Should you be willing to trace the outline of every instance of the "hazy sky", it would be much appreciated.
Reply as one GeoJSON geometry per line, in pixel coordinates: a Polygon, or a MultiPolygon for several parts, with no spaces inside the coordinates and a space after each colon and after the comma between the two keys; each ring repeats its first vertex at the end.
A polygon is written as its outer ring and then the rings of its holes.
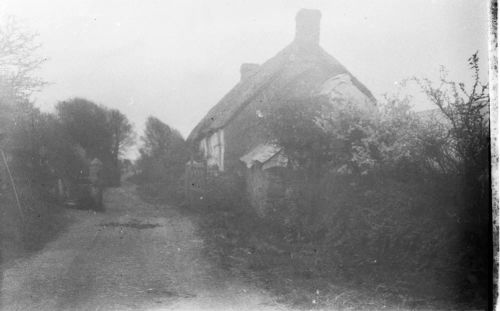
{"type": "Polygon", "coordinates": [[[395,91],[395,82],[413,75],[435,77],[441,64],[447,66],[453,78],[468,81],[467,58],[479,49],[485,74],[487,69],[487,0],[366,0],[362,1],[340,0],[264,0],[254,1],[232,0],[150,1],[77,0],[0,0],[0,16],[15,15],[28,27],[39,33],[43,48],[40,52],[49,59],[40,73],[51,84],[37,96],[38,106],[49,110],[58,101],[73,97],[84,97],[99,103],[122,110],[141,131],[146,116],[153,115],[179,130],[186,136],[207,111],[239,81],[239,66],[244,62],[263,63],[292,41],[295,28],[295,14],[301,8],[314,8],[322,10],[321,46],[342,63],[379,98],[382,93],[395,91]]]}

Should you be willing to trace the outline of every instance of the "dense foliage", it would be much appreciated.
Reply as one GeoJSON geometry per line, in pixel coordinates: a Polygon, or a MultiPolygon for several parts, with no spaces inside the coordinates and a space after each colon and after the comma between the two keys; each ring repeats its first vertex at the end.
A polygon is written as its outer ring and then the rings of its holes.
{"type": "Polygon", "coordinates": [[[119,112],[105,108],[83,99],[76,99],[58,103],[55,114],[43,113],[30,102],[8,103],[14,111],[12,122],[7,128],[5,143],[5,150],[12,155],[12,165],[18,175],[22,174],[27,179],[49,188],[54,188],[59,178],[72,183],[78,182],[87,177],[89,162],[98,157],[105,165],[106,179],[108,185],[113,185],[119,183],[120,176],[119,155],[128,146],[123,142],[132,139],[132,128],[126,117],[119,112]],[[120,121],[112,122],[113,115],[119,115],[120,121]],[[115,127],[122,127],[116,131],[115,127]]]}
{"type": "MultiPolygon", "coordinates": [[[[214,247],[223,247],[222,261],[243,257],[237,262],[250,262],[250,266],[273,279],[291,277],[278,272],[290,268],[320,280],[343,280],[380,289],[381,293],[396,293],[393,297],[420,296],[425,301],[442,298],[457,303],[465,301],[484,302],[488,294],[491,245],[489,238],[490,219],[489,164],[489,135],[487,86],[480,83],[476,55],[470,59],[474,82],[470,91],[464,84],[449,82],[444,75],[439,85],[420,79],[415,79],[436,106],[432,111],[414,113],[407,99],[388,97],[377,105],[377,113],[370,113],[348,100],[332,102],[325,98],[308,98],[282,101],[262,112],[265,126],[289,158],[284,195],[273,200],[265,219],[250,216],[239,208],[228,208],[211,219],[205,230],[214,234],[214,247]]],[[[234,196],[245,191],[230,191],[226,184],[238,185],[237,178],[227,183],[211,183],[204,199],[206,205],[223,207],[244,204],[244,198],[234,196]]]]}

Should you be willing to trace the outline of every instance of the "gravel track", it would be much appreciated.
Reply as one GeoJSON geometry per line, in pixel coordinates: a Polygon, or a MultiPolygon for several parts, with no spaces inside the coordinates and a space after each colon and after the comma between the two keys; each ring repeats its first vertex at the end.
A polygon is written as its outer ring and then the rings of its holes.
{"type": "Polygon", "coordinates": [[[17,261],[4,270],[0,306],[4,310],[199,310],[284,310],[268,293],[240,279],[236,279],[214,266],[203,257],[204,240],[197,233],[195,223],[169,206],[156,206],[143,202],[137,195],[133,186],[126,185],[120,188],[107,190],[105,197],[106,213],[97,213],[72,210],[68,211],[75,220],[68,229],[37,254],[17,261]]]}

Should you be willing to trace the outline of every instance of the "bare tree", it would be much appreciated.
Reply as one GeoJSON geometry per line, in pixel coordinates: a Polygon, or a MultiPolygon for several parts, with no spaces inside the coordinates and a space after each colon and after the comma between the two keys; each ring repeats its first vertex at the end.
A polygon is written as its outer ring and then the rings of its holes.
{"type": "Polygon", "coordinates": [[[29,140],[17,143],[22,145],[26,148],[33,150],[35,149],[35,120],[36,110],[30,100],[31,96],[42,88],[47,83],[38,76],[37,71],[46,60],[46,58],[40,56],[39,52],[41,45],[38,41],[38,34],[32,32],[23,27],[19,21],[13,16],[8,16],[0,21],[0,132],[7,132],[7,141],[12,141],[13,132],[20,131],[14,127],[31,128],[31,134],[29,140]]]}
{"type": "Polygon", "coordinates": [[[38,77],[36,72],[47,59],[38,55],[41,45],[38,41],[38,34],[29,31],[24,28],[15,17],[8,15],[0,25],[0,99],[5,100],[7,99],[28,100],[33,93],[41,89],[47,83],[38,77]]]}
{"type": "Polygon", "coordinates": [[[476,52],[468,60],[472,73],[473,82],[472,87],[467,88],[465,84],[461,82],[450,81],[447,76],[447,72],[442,67],[441,72],[440,83],[436,85],[428,79],[415,79],[431,102],[437,106],[451,125],[448,135],[451,142],[451,146],[458,157],[457,158],[461,165],[457,165],[460,171],[459,173],[467,175],[467,170],[472,169],[475,174],[485,170],[488,171],[489,151],[490,146],[489,141],[490,137],[489,126],[489,103],[488,84],[481,82],[479,74],[479,59],[476,52]]]}

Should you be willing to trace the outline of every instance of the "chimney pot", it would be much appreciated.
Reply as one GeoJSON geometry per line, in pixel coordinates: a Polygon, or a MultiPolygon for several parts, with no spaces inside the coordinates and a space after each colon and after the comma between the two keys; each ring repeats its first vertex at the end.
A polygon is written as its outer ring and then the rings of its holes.
{"type": "Polygon", "coordinates": [[[246,80],[247,79],[251,76],[258,70],[259,66],[258,64],[252,63],[243,63],[240,68],[241,80],[242,81],[246,80]]]}
{"type": "Polygon", "coordinates": [[[301,9],[296,16],[296,28],[295,41],[302,45],[319,45],[320,31],[320,27],[321,13],[319,10],[305,9],[301,9]]]}

